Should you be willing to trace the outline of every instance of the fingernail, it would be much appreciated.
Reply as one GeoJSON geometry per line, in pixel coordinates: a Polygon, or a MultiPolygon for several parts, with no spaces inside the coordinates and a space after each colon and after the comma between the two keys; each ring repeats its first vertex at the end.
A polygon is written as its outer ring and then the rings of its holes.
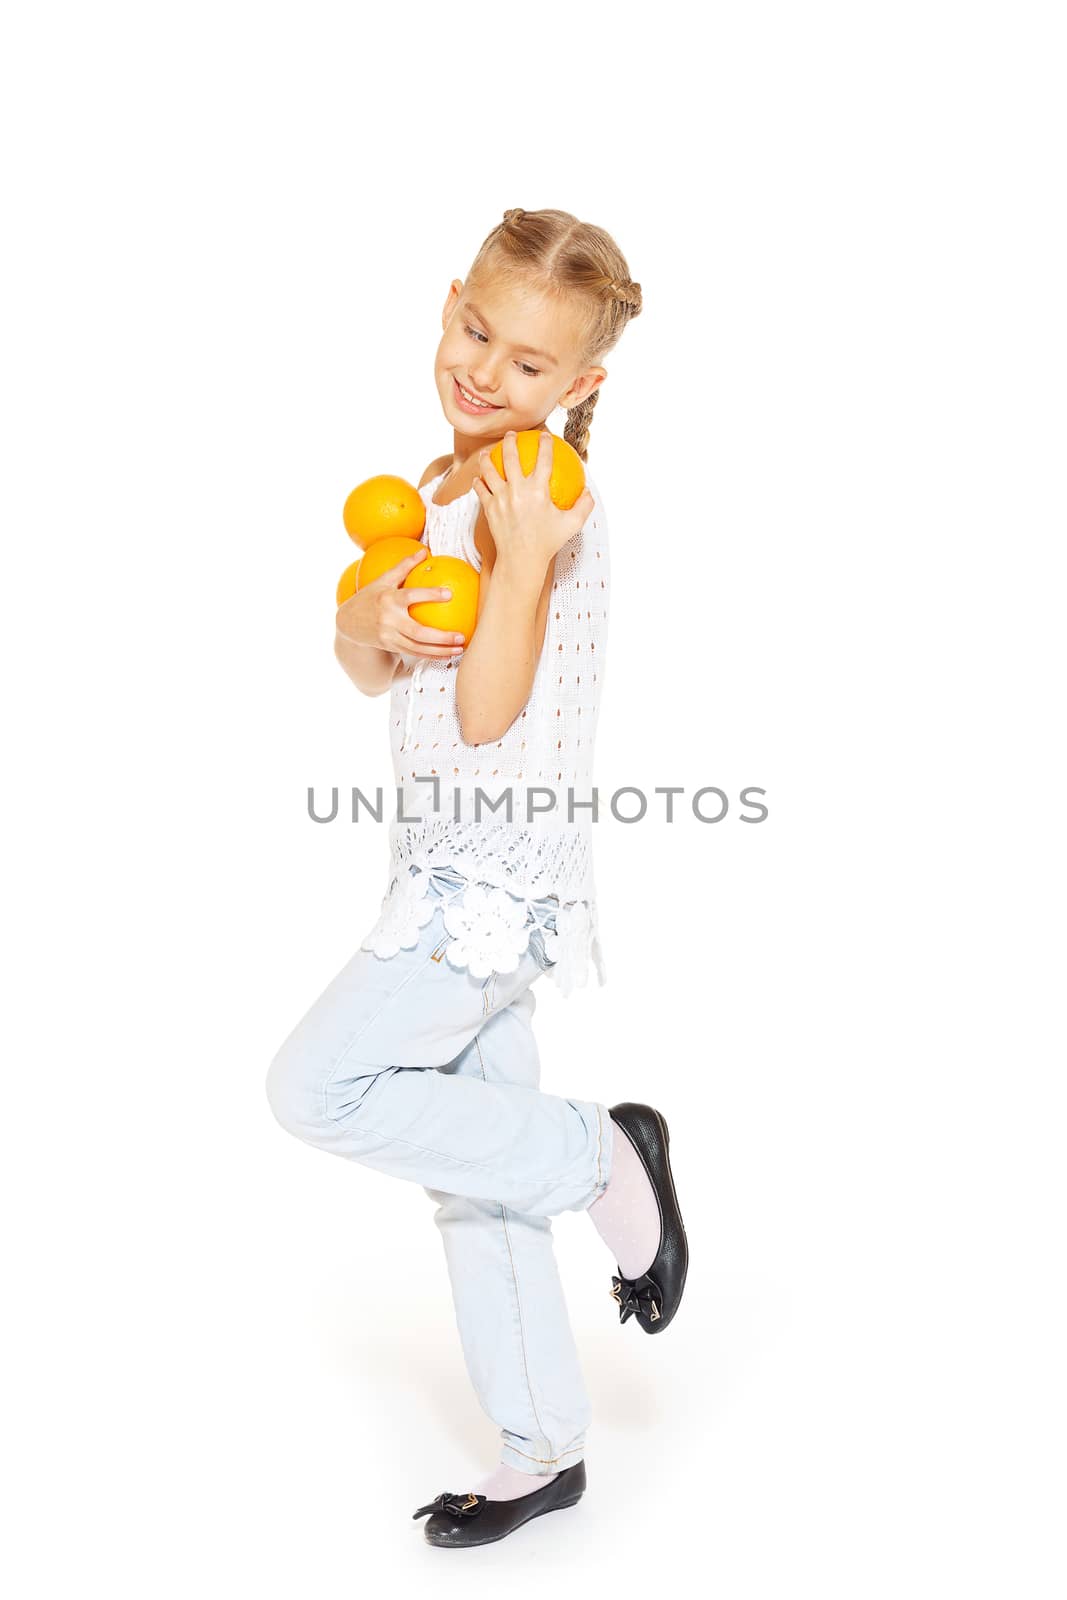
{"type": "Polygon", "coordinates": [[[457,644],[462,644],[464,641],[464,636],[461,634],[457,634],[454,636],[457,644]]]}

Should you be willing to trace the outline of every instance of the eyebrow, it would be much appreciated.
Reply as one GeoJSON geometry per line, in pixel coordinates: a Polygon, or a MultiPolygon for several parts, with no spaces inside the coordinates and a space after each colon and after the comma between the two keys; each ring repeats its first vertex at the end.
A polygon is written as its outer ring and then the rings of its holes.
{"type": "MultiPolygon", "coordinates": [[[[512,347],[518,351],[534,355],[554,366],[558,365],[556,358],[547,352],[538,350],[532,347],[520,345],[516,345],[512,347]]],[[[472,304],[468,301],[467,310],[485,324],[487,329],[491,334],[492,330],[484,315],[472,304]]]]}

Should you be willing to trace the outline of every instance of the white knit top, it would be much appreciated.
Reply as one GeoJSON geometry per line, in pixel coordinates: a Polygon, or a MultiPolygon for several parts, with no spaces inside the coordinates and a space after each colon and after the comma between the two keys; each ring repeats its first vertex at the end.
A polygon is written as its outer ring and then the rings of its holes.
{"type": "MultiPolygon", "coordinates": [[[[610,573],[608,531],[600,494],[587,472],[585,480],[596,504],[584,526],[556,555],[545,637],[529,698],[501,739],[471,746],[462,739],[455,700],[456,675],[464,658],[401,657],[390,693],[390,739],[398,804],[390,823],[390,878],[379,917],[361,945],[385,960],[416,943],[437,902],[426,894],[432,877],[448,902],[444,912],[448,960],[479,978],[514,970],[531,941],[551,965],[541,962],[563,994],[586,983],[590,957],[601,985],[607,980],[597,921],[592,841],[592,767],[605,664],[610,573]]],[[[480,571],[481,560],[473,535],[481,504],[474,489],[443,506],[432,499],[443,472],[419,490],[427,507],[423,541],[432,553],[459,556],[480,571]]]]}

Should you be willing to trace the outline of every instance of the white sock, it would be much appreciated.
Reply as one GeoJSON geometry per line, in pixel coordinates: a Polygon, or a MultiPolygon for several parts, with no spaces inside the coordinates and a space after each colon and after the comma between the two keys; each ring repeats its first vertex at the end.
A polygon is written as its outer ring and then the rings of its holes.
{"type": "Polygon", "coordinates": [[[474,1485],[472,1492],[485,1495],[492,1500],[511,1500],[543,1488],[559,1474],[533,1475],[516,1469],[505,1463],[500,1463],[492,1473],[487,1475],[474,1485]]]}
{"type": "Polygon", "coordinates": [[[661,1231],[659,1208],[655,1192],[640,1157],[625,1130],[617,1123],[613,1123],[613,1154],[611,1178],[603,1194],[588,1207],[588,1215],[614,1255],[622,1276],[631,1279],[639,1278],[652,1264],[660,1247],[661,1231]]]}

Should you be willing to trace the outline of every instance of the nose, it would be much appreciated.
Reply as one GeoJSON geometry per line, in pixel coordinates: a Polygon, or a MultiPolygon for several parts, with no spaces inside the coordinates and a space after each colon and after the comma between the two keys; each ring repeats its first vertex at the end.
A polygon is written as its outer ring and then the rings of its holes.
{"type": "Polygon", "coordinates": [[[470,370],[470,381],[475,390],[485,398],[492,399],[499,385],[490,367],[480,368],[472,366],[470,370]]]}

